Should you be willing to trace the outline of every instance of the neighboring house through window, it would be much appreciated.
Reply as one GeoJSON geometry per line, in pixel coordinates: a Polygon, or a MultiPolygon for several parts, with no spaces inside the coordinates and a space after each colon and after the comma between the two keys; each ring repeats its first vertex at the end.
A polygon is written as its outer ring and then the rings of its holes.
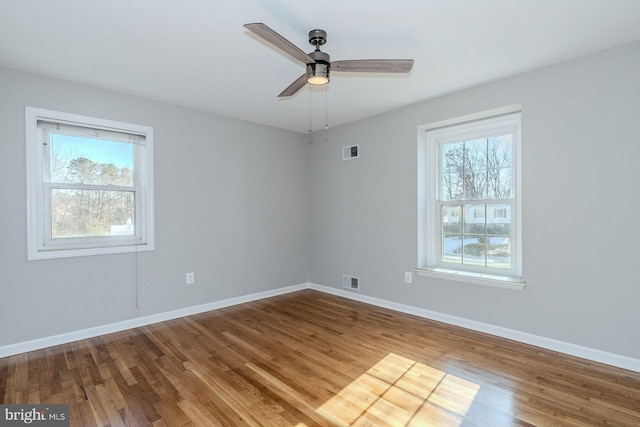
{"type": "Polygon", "coordinates": [[[28,210],[28,259],[40,259],[150,250],[154,249],[153,182],[153,129],[149,127],[42,109],[26,107],[28,210]]]}

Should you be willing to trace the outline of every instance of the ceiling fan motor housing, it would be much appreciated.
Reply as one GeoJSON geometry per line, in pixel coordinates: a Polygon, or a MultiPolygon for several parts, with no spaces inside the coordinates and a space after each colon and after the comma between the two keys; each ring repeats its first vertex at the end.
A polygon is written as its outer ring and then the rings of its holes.
{"type": "MultiPolygon", "coordinates": [[[[326,53],[317,50],[308,54],[316,63],[311,64],[307,64],[306,68],[307,82],[311,84],[325,84],[329,82],[330,64],[330,56],[326,53]]],[[[313,30],[316,31],[323,31],[321,30],[313,30]]]]}
{"type": "Polygon", "coordinates": [[[326,31],[319,29],[314,29],[309,32],[309,43],[317,47],[325,44],[326,42],[327,35],[326,31]]]}

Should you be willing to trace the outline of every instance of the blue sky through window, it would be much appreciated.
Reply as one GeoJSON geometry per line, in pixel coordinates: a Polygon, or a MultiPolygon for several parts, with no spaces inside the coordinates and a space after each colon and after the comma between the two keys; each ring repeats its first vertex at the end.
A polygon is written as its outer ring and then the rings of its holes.
{"type": "Polygon", "coordinates": [[[129,143],[99,139],[58,134],[51,134],[51,141],[52,147],[67,155],[74,158],[81,157],[87,158],[95,163],[100,163],[107,164],[111,163],[120,168],[126,167],[133,168],[133,144],[129,143]]]}

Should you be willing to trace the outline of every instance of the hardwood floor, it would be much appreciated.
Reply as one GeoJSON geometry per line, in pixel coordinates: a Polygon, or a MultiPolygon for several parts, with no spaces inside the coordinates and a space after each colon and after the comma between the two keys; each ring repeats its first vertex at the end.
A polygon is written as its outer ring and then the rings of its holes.
{"type": "Polygon", "coordinates": [[[310,290],[306,290],[145,327],[0,359],[0,403],[69,403],[71,426],[88,426],[303,426],[364,425],[468,426],[640,425],[640,374],[608,366],[310,290]]]}

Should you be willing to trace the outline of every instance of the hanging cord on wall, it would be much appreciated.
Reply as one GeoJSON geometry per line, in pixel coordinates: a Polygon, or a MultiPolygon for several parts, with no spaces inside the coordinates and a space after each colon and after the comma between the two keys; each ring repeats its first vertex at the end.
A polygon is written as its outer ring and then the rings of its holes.
{"type": "Polygon", "coordinates": [[[135,276],[135,300],[136,316],[140,315],[139,314],[140,309],[139,304],[139,248],[137,244],[136,243],[135,250],[135,270],[134,268],[135,276]]]}

